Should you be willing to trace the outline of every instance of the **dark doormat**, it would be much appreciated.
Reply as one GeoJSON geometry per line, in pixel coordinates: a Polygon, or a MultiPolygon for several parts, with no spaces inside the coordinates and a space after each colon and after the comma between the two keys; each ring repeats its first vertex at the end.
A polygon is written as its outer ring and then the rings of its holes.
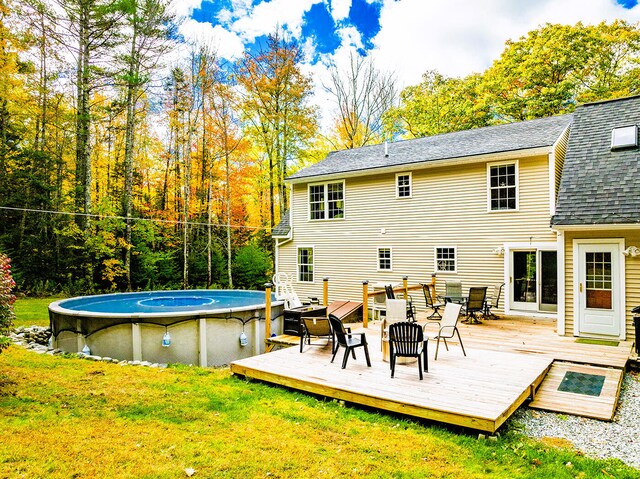
{"type": "Polygon", "coordinates": [[[599,375],[588,374],[570,371],[567,371],[558,388],[559,391],[594,396],[600,396],[605,379],[605,376],[599,375]]]}
{"type": "Polygon", "coordinates": [[[574,341],[577,343],[590,344],[599,345],[612,346],[616,347],[619,345],[619,341],[609,340],[605,340],[586,338],[579,338],[574,341]]]}

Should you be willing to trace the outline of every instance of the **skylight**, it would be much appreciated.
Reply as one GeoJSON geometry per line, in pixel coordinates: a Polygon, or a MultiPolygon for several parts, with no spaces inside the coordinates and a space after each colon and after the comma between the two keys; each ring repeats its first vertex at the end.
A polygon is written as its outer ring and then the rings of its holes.
{"type": "Polygon", "coordinates": [[[618,149],[630,147],[637,147],[638,144],[637,139],[637,126],[635,125],[628,126],[615,128],[612,131],[611,149],[618,149]]]}

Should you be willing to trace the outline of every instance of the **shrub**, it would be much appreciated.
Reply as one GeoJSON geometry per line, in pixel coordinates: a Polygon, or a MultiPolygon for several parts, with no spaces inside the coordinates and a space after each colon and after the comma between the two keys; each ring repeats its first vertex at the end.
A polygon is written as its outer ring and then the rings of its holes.
{"type": "Polygon", "coordinates": [[[263,286],[269,279],[272,268],[272,262],[267,252],[252,243],[241,248],[236,255],[234,263],[232,267],[234,286],[239,288],[250,289],[262,289],[263,286]]]}
{"type": "Polygon", "coordinates": [[[10,259],[5,255],[0,252],[0,352],[10,344],[7,334],[12,326],[14,317],[13,305],[15,297],[12,293],[12,289],[16,285],[11,275],[10,259]]]}

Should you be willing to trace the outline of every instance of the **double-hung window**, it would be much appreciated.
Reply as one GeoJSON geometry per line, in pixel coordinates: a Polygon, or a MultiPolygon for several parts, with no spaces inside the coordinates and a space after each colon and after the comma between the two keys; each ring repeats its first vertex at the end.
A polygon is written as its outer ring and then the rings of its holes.
{"type": "Polygon", "coordinates": [[[456,247],[435,247],[435,256],[436,272],[456,272],[457,268],[456,247]]]}
{"type": "Polygon", "coordinates": [[[396,175],[396,198],[410,198],[412,195],[411,186],[412,188],[412,182],[411,173],[400,173],[396,175]]]}
{"type": "Polygon", "coordinates": [[[511,163],[497,164],[488,164],[488,175],[489,211],[518,210],[518,165],[516,161],[511,163]]]}
{"type": "Polygon", "coordinates": [[[389,247],[378,247],[377,252],[378,250],[378,271],[392,271],[392,249],[389,247]]]}
{"type": "Polygon", "coordinates": [[[314,282],[314,252],[313,247],[298,247],[297,259],[298,281],[301,282],[314,282]]]}
{"type": "Polygon", "coordinates": [[[309,185],[309,219],[314,220],[339,219],[344,218],[344,181],[326,183],[309,185]]]}

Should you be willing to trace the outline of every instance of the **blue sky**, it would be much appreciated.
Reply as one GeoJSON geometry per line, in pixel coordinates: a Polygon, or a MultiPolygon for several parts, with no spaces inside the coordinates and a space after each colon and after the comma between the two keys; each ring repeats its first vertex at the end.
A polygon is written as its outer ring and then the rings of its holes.
{"type": "Polygon", "coordinates": [[[342,65],[353,51],[372,56],[380,69],[394,72],[401,87],[418,83],[426,70],[435,69],[446,75],[461,76],[485,70],[501,53],[506,39],[516,39],[546,23],[574,24],[578,22],[593,24],[620,18],[632,22],[640,22],[640,6],[636,0],[322,0],[178,0],[176,10],[184,19],[180,31],[187,40],[206,43],[216,49],[221,57],[232,61],[244,52],[256,50],[277,25],[304,45],[306,59],[305,68],[317,81],[318,103],[323,104],[321,83],[325,78],[329,61],[342,65]]]}

